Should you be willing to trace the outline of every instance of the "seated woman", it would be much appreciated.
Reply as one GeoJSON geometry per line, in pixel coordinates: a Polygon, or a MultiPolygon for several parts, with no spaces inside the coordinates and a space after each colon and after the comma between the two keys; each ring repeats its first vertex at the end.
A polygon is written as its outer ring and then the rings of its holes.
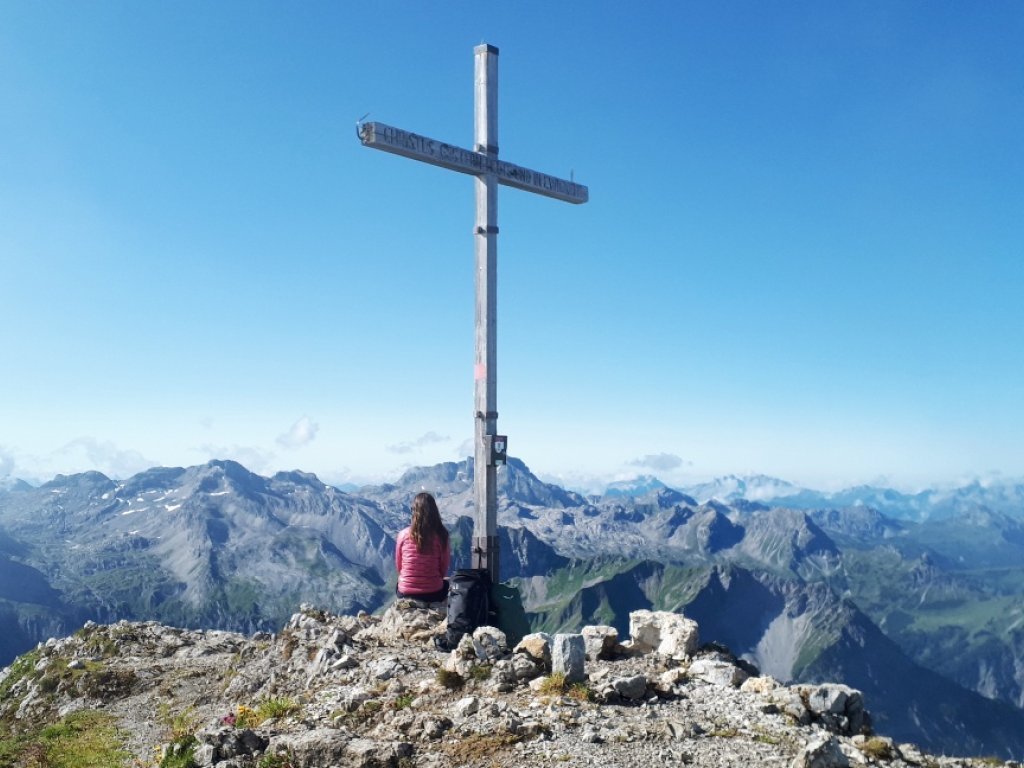
{"type": "Polygon", "coordinates": [[[427,602],[440,602],[448,596],[449,584],[445,578],[450,562],[449,534],[442,522],[435,499],[431,494],[423,492],[416,495],[412,503],[412,518],[410,526],[401,531],[396,540],[395,563],[399,576],[397,590],[399,596],[427,602]]]}

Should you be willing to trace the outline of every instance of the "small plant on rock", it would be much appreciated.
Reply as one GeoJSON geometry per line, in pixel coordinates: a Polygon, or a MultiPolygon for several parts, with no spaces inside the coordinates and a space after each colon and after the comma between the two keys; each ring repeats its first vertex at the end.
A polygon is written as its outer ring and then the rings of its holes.
{"type": "Polygon", "coordinates": [[[594,693],[585,683],[575,683],[570,685],[566,693],[572,699],[582,702],[592,701],[594,698],[594,693]]]}
{"type": "Polygon", "coordinates": [[[170,742],[160,758],[159,768],[194,768],[195,764],[194,754],[197,741],[194,734],[200,724],[194,708],[190,706],[177,713],[172,712],[167,705],[161,705],[158,711],[158,717],[168,730],[170,742]]]}
{"type": "Polygon", "coordinates": [[[453,764],[479,764],[483,761],[489,761],[482,764],[503,764],[498,762],[495,756],[523,740],[523,736],[510,734],[488,735],[473,734],[467,737],[455,740],[447,744],[443,748],[453,764]]]}
{"type": "Polygon", "coordinates": [[[234,725],[238,728],[256,728],[262,721],[256,710],[244,705],[240,705],[236,710],[234,725]]]}
{"type": "Polygon", "coordinates": [[[181,742],[174,742],[170,744],[164,753],[158,768],[197,768],[194,752],[195,752],[196,741],[194,737],[187,737],[189,738],[181,742]]]}
{"type": "Polygon", "coordinates": [[[189,736],[193,736],[199,725],[199,720],[196,714],[194,706],[189,706],[177,713],[172,713],[167,705],[161,705],[158,713],[160,718],[168,728],[172,741],[180,741],[189,736]]]}
{"type": "Polygon", "coordinates": [[[0,684],[0,700],[4,699],[17,682],[26,677],[30,677],[33,679],[38,676],[34,669],[42,656],[41,652],[37,649],[22,655],[11,664],[7,677],[0,684]]]}
{"type": "Polygon", "coordinates": [[[569,683],[565,674],[561,672],[556,672],[544,678],[540,686],[539,693],[549,696],[566,696],[581,702],[592,701],[594,692],[583,682],[569,683]]]}
{"type": "Polygon", "coordinates": [[[295,768],[295,763],[292,761],[291,756],[285,753],[276,753],[263,756],[258,763],[258,768],[295,768]]]}
{"type": "Polygon", "coordinates": [[[464,683],[463,679],[458,673],[452,672],[442,667],[437,669],[436,678],[439,684],[450,690],[455,690],[461,688],[464,683]]]}
{"type": "Polygon", "coordinates": [[[300,709],[300,705],[292,699],[285,697],[272,697],[262,701],[257,705],[256,712],[259,717],[261,723],[267,719],[285,717],[295,713],[300,709]]]}
{"type": "Polygon", "coordinates": [[[124,746],[123,739],[110,715],[94,710],[79,710],[40,730],[0,739],[0,767],[16,766],[28,768],[85,768],[89,766],[102,766],[106,768],[123,768],[131,757],[124,746]]]}
{"type": "Polygon", "coordinates": [[[556,672],[544,678],[539,688],[539,693],[546,695],[561,695],[566,691],[567,683],[565,674],[561,672],[556,672]]]}
{"type": "Polygon", "coordinates": [[[395,710],[401,710],[410,707],[414,699],[414,696],[410,694],[404,694],[397,697],[394,701],[392,705],[395,710]]]}
{"type": "Polygon", "coordinates": [[[875,759],[884,760],[889,760],[895,757],[891,744],[884,739],[876,737],[872,737],[859,746],[861,750],[866,755],[875,759]]]}
{"type": "Polygon", "coordinates": [[[471,678],[476,681],[485,681],[490,678],[492,670],[492,666],[488,664],[481,664],[472,667],[471,674],[471,678]]]}

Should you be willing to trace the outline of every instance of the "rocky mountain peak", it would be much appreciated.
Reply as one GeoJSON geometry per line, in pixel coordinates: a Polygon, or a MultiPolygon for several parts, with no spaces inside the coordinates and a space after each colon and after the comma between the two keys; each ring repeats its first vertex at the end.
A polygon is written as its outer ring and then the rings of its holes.
{"type": "Polygon", "coordinates": [[[31,490],[35,487],[20,478],[11,477],[0,478],[0,492],[21,492],[31,490]]]}
{"type": "MultiPolygon", "coordinates": [[[[70,492],[80,495],[92,496],[101,494],[114,489],[115,485],[113,481],[105,475],[96,471],[88,471],[71,475],[58,474],[50,481],[39,486],[38,490],[57,493],[70,492]]],[[[36,490],[31,488],[23,490],[36,490]]]]}
{"type": "Polygon", "coordinates": [[[460,462],[448,462],[426,467],[415,467],[404,472],[395,485],[415,492],[422,490],[437,493],[457,493],[472,487],[473,479],[473,458],[468,458],[460,462]]]}
{"type": "Polygon", "coordinates": [[[320,490],[326,487],[315,474],[294,470],[292,471],[282,471],[275,474],[272,479],[276,482],[284,484],[289,484],[293,486],[306,486],[315,489],[320,490]]]}
{"type": "Polygon", "coordinates": [[[721,646],[699,646],[697,623],[678,614],[638,611],[631,614],[628,640],[609,627],[586,626],[578,633],[529,635],[513,646],[499,629],[482,626],[447,655],[436,652],[431,638],[445,626],[437,606],[399,599],[380,616],[331,614],[306,605],[277,634],[182,630],[150,622],[88,625],[71,637],[46,641],[0,673],[0,742],[15,761],[46,748],[47,740],[90,724],[92,749],[107,747],[112,760],[122,748],[140,764],[148,764],[156,748],[160,764],[223,768],[288,768],[533,765],[607,767],[694,763],[708,768],[775,764],[803,768],[864,766],[971,768],[994,763],[925,755],[916,747],[873,733],[862,695],[853,688],[832,684],[786,686],[739,661],[721,646]]]}

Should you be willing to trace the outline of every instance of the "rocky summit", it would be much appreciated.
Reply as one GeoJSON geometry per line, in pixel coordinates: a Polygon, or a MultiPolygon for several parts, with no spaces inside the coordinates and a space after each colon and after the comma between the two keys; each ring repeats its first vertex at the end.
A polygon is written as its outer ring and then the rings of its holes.
{"type": "Polygon", "coordinates": [[[933,756],[874,732],[861,692],[839,684],[783,686],[716,644],[701,644],[697,623],[678,614],[647,610],[631,613],[627,638],[608,626],[586,626],[578,633],[528,635],[510,647],[504,632],[482,626],[449,653],[437,652],[432,639],[445,629],[441,606],[399,599],[380,614],[334,615],[305,604],[277,634],[184,630],[150,622],[89,623],[73,636],[42,643],[0,673],[0,766],[42,766],[63,737],[83,756],[106,738],[109,757],[74,765],[247,768],[551,766],[782,766],[795,768],[1020,765],[993,759],[933,756]],[[87,731],[90,743],[79,747],[73,738],[87,731]]]}

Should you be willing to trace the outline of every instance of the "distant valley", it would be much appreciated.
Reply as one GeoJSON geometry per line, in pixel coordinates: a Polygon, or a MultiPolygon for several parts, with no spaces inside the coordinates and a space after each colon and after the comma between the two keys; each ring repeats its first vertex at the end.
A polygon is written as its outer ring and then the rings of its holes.
{"type": "MultiPolygon", "coordinates": [[[[1024,487],[1010,483],[908,494],[868,487],[826,495],[768,477],[730,478],[676,490],[651,477],[612,486],[603,496],[584,496],[540,480],[515,458],[501,473],[500,525],[503,577],[518,582],[533,624],[548,631],[602,622],[624,629],[630,610],[649,607],[682,611],[698,620],[706,641],[720,642],[782,680],[841,679],[864,690],[883,730],[938,750],[1024,754],[1024,487]]],[[[70,634],[86,620],[151,619],[183,626],[276,631],[302,601],[341,612],[379,609],[394,593],[393,538],[407,522],[409,500],[422,489],[437,495],[456,546],[456,563],[468,563],[472,502],[472,461],[412,469],[393,484],[342,491],[300,471],[262,477],[229,460],[188,468],[155,468],[118,483],[96,472],[60,477],[38,487],[9,481],[0,491],[0,666],[46,637],[70,634]]]]}

